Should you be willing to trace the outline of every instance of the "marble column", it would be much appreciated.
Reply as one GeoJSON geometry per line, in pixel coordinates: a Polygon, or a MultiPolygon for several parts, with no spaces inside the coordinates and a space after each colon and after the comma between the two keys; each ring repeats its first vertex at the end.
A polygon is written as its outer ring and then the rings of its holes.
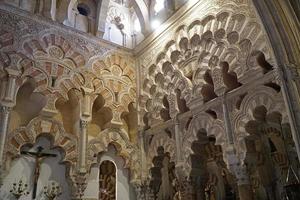
{"type": "Polygon", "coordinates": [[[228,145],[233,145],[234,143],[232,127],[230,116],[227,103],[226,98],[226,94],[224,94],[223,99],[222,106],[223,110],[223,114],[225,129],[226,130],[227,142],[228,145]]]}
{"type": "Polygon", "coordinates": [[[9,122],[11,110],[11,107],[6,106],[2,106],[1,109],[1,120],[0,139],[0,168],[4,167],[3,166],[3,159],[4,149],[6,141],[7,134],[9,122]]]}
{"type": "Polygon", "coordinates": [[[82,98],[80,98],[80,113],[79,120],[80,118],[79,141],[79,172],[81,173],[85,173],[87,172],[86,165],[86,160],[88,137],[88,132],[87,134],[88,126],[89,123],[92,119],[92,109],[93,101],[95,100],[95,96],[92,95],[94,90],[90,88],[85,87],[81,87],[82,93],[82,98]]]}
{"type": "Polygon", "coordinates": [[[86,173],[86,157],[87,139],[87,131],[88,121],[84,120],[80,120],[80,131],[79,148],[79,154],[80,152],[79,159],[79,169],[80,173],[86,173]]]}
{"type": "Polygon", "coordinates": [[[1,111],[0,132],[0,166],[2,169],[3,165],[3,157],[4,150],[7,134],[9,123],[10,114],[12,109],[15,105],[16,101],[16,91],[17,87],[16,84],[16,80],[20,73],[19,71],[8,68],[6,69],[8,76],[8,80],[6,85],[5,86],[3,100],[2,98],[0,103],[1,107],[1,111]]]}
{"type": "Polygon", "coordinates": [[[176,153],[177,163],[179,163],[183,162],[182,155],[182,146],[181,142],[182,140],[180,133],[181,135],[180,130],[180,123],[177,115],[175,118],[175,135],[176,149],[176,153]]]}
{"type": "Polygon", "coordinates": [[[284,74],[282,70],[278,69],[279,77],[282,87],[282,95],[285,103],[290,126],[292,135],[295,145],[299,161],[300,159],[300,130],[299,132],[300,126],[300,117],[299,110],[300,112],[299,100],[299,96],[296,95],[297,87],[293,81],[294,79],[295,78],[291,69],[286,70],[286,76],[284,76],[284,74]]]}
{"type": "Polygon", "coordinates": [[[142,180],[148,179],[147,178],[148,174],[147,169],[147,162],[145,150],[145,142],[144,133],[145,133],[143,129],[141,130],[139,130],[138,133],[139,140],[140,152],[141,166],[142,164],[141,174],[142,180]]]}

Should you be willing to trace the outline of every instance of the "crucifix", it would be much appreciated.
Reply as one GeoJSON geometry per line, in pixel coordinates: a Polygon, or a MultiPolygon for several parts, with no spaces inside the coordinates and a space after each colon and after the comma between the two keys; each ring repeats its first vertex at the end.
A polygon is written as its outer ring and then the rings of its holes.
{"type": "Polygon", "coordinates": [[[43,150],[44,148],[40,146],[38,146],[36,152],[26,151],[21,151],[21,154],[24,155],[30,156],[34,158],[35,158],[34,178],[34,184],[33,188],[32,199],[35,200],[36,196],[37,188],[38,179],[40,174],[40,167],[42,160],[46,158],[47,157],[54,157],[58,156],[56,154],[44,153],[43,150]]]}

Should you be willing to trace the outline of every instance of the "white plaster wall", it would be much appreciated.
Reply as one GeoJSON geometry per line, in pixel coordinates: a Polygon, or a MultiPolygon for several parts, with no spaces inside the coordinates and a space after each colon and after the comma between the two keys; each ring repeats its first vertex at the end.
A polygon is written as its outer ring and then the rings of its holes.
{"type": "MultiPolygon", "coordinates": [[[[49,183],[49,181],[55,181],[59,183],[62,187],[63,193],[57,200],[70,200],[70,189],[65,176],[66,169],[65,165],[59,163],[61,162],[62,156],[58,149],[50,149],[50,141],[42,136],[30,150],[35,151],[37,146],[40,146],[44,147],[46,152],[50,153],[54,153],[58,155],[57,157],[53,158],[46,158],[43,162],[41,166],[40,174],[38,183],[37,194],[37,199],[43,199],[42,197],[43,187],[49,183]]],[[[21,157],[12,162],[12,167],[7,175],[4,180],[4,184],[0,192],[0,199],[12,199],[9,191],[11,188],[13,182],[17,182],[21,179],[29,184],[30,194],[27,196],[21,197],[20,200],[32,200],[33,176],[33,172],[35,161],[33,158],[26,156],[21,156],[21,157]]]]}
{"type": "Polygon", "coordinates": [[[99,191],[99,176],[100,174],[99,167],[98,165],[94,165],[93,167],[92,165],[87,181],[87,186],[84,194],[84,198],[89,199],[98,199],[99,191]]]}
{"type": "Polygon", "coordinates": [[[89,30],[88,31],[89,27],[89,21],[88,17],[85,16],[80,14],[77,14],[76,17],[76,21],[75,28],[79,30],[84,32],[88,32],[89,30]]]}

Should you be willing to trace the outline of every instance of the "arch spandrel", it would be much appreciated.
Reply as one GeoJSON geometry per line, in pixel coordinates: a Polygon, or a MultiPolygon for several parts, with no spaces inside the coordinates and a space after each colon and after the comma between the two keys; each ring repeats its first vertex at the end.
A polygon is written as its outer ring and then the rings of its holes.
{"type": "MultiPolygon", "coordinates": [[[[30,36],[25,34],[16,42],[9,32],[0,32],[0,79],[6,81],[8,75],[4,69],[9,66],[21,71],[21,75],[16,79],[17,87],[21,87],[29,78],[34,78],[37,85],[35,92],[41,92],[49,99],[44,109],[55,110],[56,100],[69,101],[68,91],[75,89],[81,107],[81,99],[89,95],[84,101],[91,105],[84,107],[85,111],[91,111],[96,100],[99,105],[96,110],[103,105],[104,111],[98,114],[108,113],[107,121],[100,123],[99,129],[90,129],[99,118],[89,121],[78,116],[74,124],[79,134],[86,127],[88,146],[88,167],[95,162],[94,156],[107,150],[108,144],[113,144],[125,162],[125,167],[131,170],[133,180],[140,179],[142,170],[147,175],[147,169],[140,169],[146,159],[145,165],[150,166],[158,147],[163,147],[165,151],[170,153],[171,160],[175,161],[177,147],[174,130],[173,135],[155,133],[146,146],[147,149],[145,155],[135,142],[130,140],[129,125],[125,118],[132,117],[129,113],[137,114],[139,128],[146,130],[172,124],[178,119],[177,133],[182,139],[180,146],[186,162],[185,171],[189,169],[189,155],[195,153],[191,146],[196,140],[197,146],[202,144],[198,137],[199,130],[203,129],[207,132],[207,136],[215,139],[215,147],[207,146],[208,151],[223,149],[235,154],[242,157],[247,150],[244,140],[249,134],[246,130],[248,122],[256,118],[252,112],[259,106],[263,106],[271,113],[279,113],[283,122],[288,122],[282,95],[279,91],[283,89],[282,84],[275,71],[277,67],[270,44],[263,28],[255,13],[249,0],[213,0],[211,1],[196,2],[193,7],[183,6],[186,12],[177,14],[179,20],[166,27],[146,39],[141,46],[137,46],[136,55],[129,51],[94,39],[85,33],[78,37],[81,33],[72,29],[64,34],[57,30],[56,24],[43,21],[43,30],[36,28],[30,36]],[[230,128],[230,123],[223,122],[226,98],[228,103],[229,117],[232,123],[234,144],[226,150],[227,139],[224,123],[230,128]],[[8,54],[7,50],[11,50],[15,44],[20,44],[21,51],[8,54]]],[[[56,144],[62,145],[68,151],[74,151],[68,135],[58,133],[56,126],[43,121],[30,132],[25,126],[12,133],[12,145],[18,147],[20,143],[33,142],[35,135],[45,129],[56,138],[56,144]]],[[[24,33],[23,29],[32,29],[26,26],[30,16],[16,25],[24,33]]],[[[64,8],[69,2],[76,10],[76,1],[71,1],[62,4],[64,8]]],[[[147,25],[141,21],[141,13],[136,12],[143,27],[147,25]]],[[[14,148],[8,150],[16,154],[18,148],[14,148]]],[[[77,140],[77,134],[72,134],[73,139],[77,140]]],[[[68,159],[74,159],[70,152],[68,159]]],[[[39,25],[39,19],[33,22],[39,25]]],[[[74,109],[81,108],[76,104],[74,109]]],[[[61,14],[59,22],[63,21],[61,14]]],[[[65,116],[69,116],[67,110],[65,116]]]]}
{"type": "Polygon", "coordinates": [[[141,164],[139,158],[140,150],[139,152],[138,147],[131,143],[127,137],[125,132],[119,129],[106,129],[100,133],[97,137],[89,141],[87,149],[88,158],[87,163],[88,161],[88,168],[97,163],[97,155],[102,152],[105,152],[110,144],[114,145],[117,151],[118,156],[121,156],[124,160],[124,168],[130,169],[131,173],[131,180],[137,180],[140,176],[140,172],[141,164]]]}
{"type": "Polygon", "coordinates": [[[54,94],[55,101],[59,98],[63,98],[67,99],[67,94],[70,89],[75,88],[79,89],[84,82],[84,78],[78,69],[85,65],[85,60],[84,56],[77,52],[70,44],[66,39],[59,35],[58,35],[52,33],[44,35],[39,39],[28,39],[23,42],[23,47],[24,51],[28,57],[21,62],[21,65],[24,71],[22,75],[23,79],[27,77],[34,78],[37,84],[36,92],[41,92],[48,95],[54,94]]]}
{"type": "MultiPolygon", "coordinates": [[[[167,43],[165,50],[159,53],[155,63],[149,69],[149,74],[144,74],[147,78],[142,89],[145,99],[155,96],[156,101],[152,99],[151,104],[147,103],[147,110],[161,110],[162,108],[158,102],[164,95],[170,95],[173,90],[180,89],[183,98],[190,107],[194,100],[201,101],[205,101],[210,100],[225,90],[232,89],[232,87],[223,81],[224,75],[223,68],[225,63],[228,68],[226,73],[236,77],[236,83],[234,87],[238,87],[239,84],[246,84],[251,73],[263,75],[265,69],[260,67],[260,63],[256,60],[262,53],[265,61],[271,64],[276,64],[272,58],[272,52],[269,47],[268,41],[263,30],[257,21],[243,13],[238,14],[228,11],[226,12],[221,12],[216,15],[209,15],[201,20],[197,20],[188,26],[179,26],[173,40],[167,43]],[[214,74],[210,75],[214,85],[209,86],[210,83],[203,76],[213,70],[214,74]],[[203,94],[205,87],[213,87],[215,94],[207,94],[203,94]],[[156,88],[151,87],[156,84],[156,88]],[[198,41],[195,37],[198,36],[198,41]],[[177,82],[181,84],[174,84],[177,82]]],[[[159,116],[152,115],[153,121],[160,121],[159,116]]],[[[145,107],[144,102],[140,105],[144,109],[145,107]]]]}
{"type": "Polygon", "coordinates": [[[128,56],[114,53],[104,58],[95,58],[90,62],[91,70],[93,74],[93,79],[92,83],[95,90],[95,94],[98,94],[105,98],[105,106],[109,108],[113,111],[113,121],[117,122],[122,124],[121,115],[125,112],[129,112],[128,108],[131,103],[135,104],[136,100],[136,81],[134,65],[132,58],[128,56]]]}
{"type": "Polygon", "coordinates": [[[77,149],[77,138],[70,134],[65,132],[62,124],[54,119],[48,119],[41,117],[33,118],[28,125],[24,127],[21,127],[11,132],[8,136],[5,151],[6,159],[8,159],[8,156],[13,159],[19,155],[21,147],[27,144],[34,144],[37,138],[42,135],[47,136],[53,138],[53,145],[62,148],[65,152],[65,156],[64,161],[71,163],[74,168],[77,161],[78,154],[77,149]]]}

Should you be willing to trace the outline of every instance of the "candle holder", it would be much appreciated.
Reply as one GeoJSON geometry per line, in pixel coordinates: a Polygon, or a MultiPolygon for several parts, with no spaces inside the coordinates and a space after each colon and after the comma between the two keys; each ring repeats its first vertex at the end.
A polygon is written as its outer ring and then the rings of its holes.
{"type": "Polygon", "coordinates": [[[20,180],[17,184],[16,181],[14,184],[13,182],[12,190],[11,188],[10,193],[17,199],[18,199],[22,196],[25,195],[25,196],[29,194],[28,189],[28,184],[22,182],[24,181],[20,180]]]}
{"type": "Polygon", "coordinates": [[[53,181],[49,183],[48,186],[44,186],[44,193],[45,197],[49,200],[53,200],[55,199],[62,194],[62,190],[61,186],[57,183],[53,181]]]}

